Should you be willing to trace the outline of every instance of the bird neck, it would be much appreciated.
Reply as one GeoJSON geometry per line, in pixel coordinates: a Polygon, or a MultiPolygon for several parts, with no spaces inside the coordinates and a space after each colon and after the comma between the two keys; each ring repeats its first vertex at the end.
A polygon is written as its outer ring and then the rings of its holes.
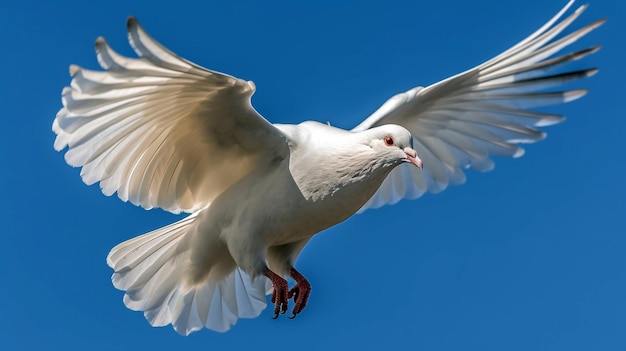
{"type": "Polygon", "coordinates": [[[366,197],[363,203],[369,199],[392,169],[395,164],[379,157],[374,151],[367,147],[363,147],[355,150],[353,144],[350,149],[334,148],[330,150],[322,150],[318,149],[309,153],[308,157],[295,157],[295,164],[289,165],[293,177],[304,197],[311,201],[317,201],[324,200],[329,197],[333,197],[342,193],[341,198],[366,197]]]}

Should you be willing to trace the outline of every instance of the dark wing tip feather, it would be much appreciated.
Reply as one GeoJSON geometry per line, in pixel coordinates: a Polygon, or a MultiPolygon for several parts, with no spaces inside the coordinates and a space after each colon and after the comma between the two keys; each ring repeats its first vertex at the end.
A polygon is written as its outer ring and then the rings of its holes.
{"type": "Polygon", "coordinates": [[[585,27],[590,28],[590,30],[596,29],[597,28],[604,24],[607,20],[606,18],[599,18],[601,19],[592,22],[585,27]]]}
{"type": "Polygon", "coordinates": [[[595,53],[602,49],[602,45],[596,45],[577,52],[573,54],[572,55],[572,60],[577,60],[583,58],[587,56],[595,53]]]}
{"type": "Polygon", "coordinates": [[[107,45],[107,43],[103,36],[99,36],[96,40],[94,44],[96,52],[98,53],[101,49],[107,45]]]}
{"type": "Polygon", "coordinates": [[[580,29],[580,31],[586,31],[588,32],[594,30],[604,24],[607,20],[607,18],[601,18],[591,23],[580,29]]]}
{"type": "Polygon", "coordinates": [[[605,23],[606,21],[607,23],[608,18],[601,18],[596,21],[592,23],[593,24],[591,25],[596,27],[601,25],[605,23]]]}
{"type": "Polygon", "coordinates": [[[134,28],[140,26],[140,25],[137,19],[133,16],[129,16],[127,19],[127,21],[126,26],[128,31],[130,31],[134,28]]]}

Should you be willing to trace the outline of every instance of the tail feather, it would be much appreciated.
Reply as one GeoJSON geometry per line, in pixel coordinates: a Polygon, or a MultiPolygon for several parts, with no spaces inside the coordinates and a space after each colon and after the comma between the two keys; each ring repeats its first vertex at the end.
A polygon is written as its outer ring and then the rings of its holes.
{"type": "Polygon", "coordinates": [[[180,334],[187,335],[204,327],[221,332],[227,331],[240,318],[253,318],[259,315],[266,306],[265,295],[272,284],[264,277],[258,277],[252,282],[249,276],[238,267],[220,281],[208,281],[198,284],[190,284],[185,281],[186,268],[190,261],[191,251],[185,235],[191,228],[197,215],[195,213],[180,221],[121,243],[112,249],[107,258],[107,263],[115,272],[112,277],[113,286],[121,290],[125,290],[124,303],[130,309],[144,312],[146,319],[154,326],[164,326],[170,324],[180,334]]]}
{"type": "Polygon", "coordinates": [[[188,227],[192,223],[199,212],[195,212],[189,216],[168,226],[156,230],[128,240],[115,246],[110,252],[107,258],[107,264],[111,267],[115,269],[123,266],[131,269],[164,245],[170,242],[174,242],[187,231],[188,227]]]}

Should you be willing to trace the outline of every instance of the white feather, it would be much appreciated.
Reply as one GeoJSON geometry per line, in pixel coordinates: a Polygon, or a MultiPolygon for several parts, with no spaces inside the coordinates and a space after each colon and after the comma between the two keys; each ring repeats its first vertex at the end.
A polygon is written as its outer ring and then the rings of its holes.
{"type": "Polygon", "coordinates": [[[551,91],[554,87],[595,74],[595,69],[554,73],[565,64],[598,51],[596,47],[551,57],[601,24],[601,20],[555,40],[583,12],[584,6],[559,22],[572,2],[532,35],[484,64],[425,88],[417,87],[392,97],[351,132],[316,122],[305,122],[298,125],[271,125],[253,109],[249,100],[255,89],[254,83],[205,69],[174,54],[151,38],[132,17],[128,22],[128,39],[139,58],[127,58],[113,51],[101,37],[96,42],[96,54],[103,71],[97,72],[70,65],[71,84],[62,91],[63,104],[51,127],[57,135],[54,146],[56,150],[68,149],[64,157],[71,166],[82,167],[81,176],[86,184],[100,183],[103,192],[148,209],[158,207],[175,213],[183,211],[192,213],[180,221],[119,244],[111,250],[106,263],[115,270],[111,282],[124,293],[124,303],[132,310],[142,311],[152,326],[172,325],[183,336],[203,328],[226,332],[240,318],[255,318],[266,306],[265,296],[273,287],[262,274],[268,270],[280,275],[288,275],[303,247],[315,234],[348,218],[360,209],[374,208],[446,189],[449,184],[464,184],[466,167],[485,172],[495,167],[491,156],[521,157],[523,150],[518,144],[543,140],[545,133],[536,128],[562,122],[562,116],[531,110],[536,107],[575,100],[585,94],[585,90],[551,91]]]}
{"type": "Polygon", "coordinates": [[[438,193],[451,184],[461,184],[465,182],[464,168],[470,168],[480,171],[488,171],[494,167],[490,155],[513,157],[520,157],[525,151],[516,144],[536,142],[545,138],[545,133],[535,128],[557,123],[563,120],[562,116],[529,110],[533,108],[573,101],[585,95],[586,90],[552,91],[547,90],[596,73],[596,69],[566,72],[551,73],[567,63],[595,52],[599,47],[591,48],[555,57],[551,57],[602,24],[603,20],[592,23],[559,39],[553,40],[580,16],[587,6],[582,6],[569,16],[558,22],[574,1],[570,1],[557,15],[528,37],[496,57],[476,67],[425,88],[417,87],[392,97],[352,131],[361,131],[376,126],[393,123],[406,127],[413,134],[415,149],[424,162],[423,172],[412,168],[413,177],[407,178],[404,194],[389,195],[401,188],[396,184],[397,174],[404,171],[399,168],[393,171],[374,196],[360,211],[394,203],[403,198],[414,198],[426,192],[438,193]]]}
{"type": "Polygon", "coordinates": [[[115,287],[125,291],[124,302],[128,308],[144,312],[146,318],[153,326],[162,326],[171,324],[178,333],[185,335],[205,327],[222,332],[228,330],[240,318],[253,318],[259,315],[266,305],[267,281],[265,277],[259,277],[253,282],[245,272],[238,268],[219,281],[206,280],[201,283],[190,285],[185,279],[185,274],[190,264],[191,249],[189,245],[190,233],[193,229],[198,213],[196,212],[180,221],[121,243],[111,250],[107,258],[107,263],[115,271],[112,280],[115,287]]]}
{"type": "Polygon", "coordinates": [[[207,70],[176,56],[149,37],[132,17],[128,22],[129,38],[140,59],[127,58],[115,53],[101,37],[95,42],[98,59],[105,72],[89,71],[73,65],[70,70],[73,77],[72,83],[63,92],[63,107],[55,120],[53,129],[58,135],[54,145],[57,150],[70,146],[65,158],[70,165],[83,167],[81,175],[88,185],[100,181],[104,194],[110,195],[116,192],[121,199],[146,208],[159,207],[175,213],[182,211],[192,212],[206,206],[225,189],[265,162],[270,162],[276,157],[285,157],[287,148],[284,136],[254,110],[250,104],[250,98],[254,91],[252,84],[223,74],[207,70]]]}

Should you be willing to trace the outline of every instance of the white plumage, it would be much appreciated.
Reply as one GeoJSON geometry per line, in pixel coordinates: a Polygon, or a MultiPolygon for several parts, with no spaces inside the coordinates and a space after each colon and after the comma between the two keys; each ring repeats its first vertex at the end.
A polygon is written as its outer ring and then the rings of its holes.
{"type": "Polygon", "coordinates": [[[531,108],[573,101],[585,95],[586,90],[550,91],[545,90],[597,73],[596,69],[567,72],[557,72],[564,64],[580,59],[599,50],[598,46],[554,57],[560,51],[602,24],[604,20],[594,22],[557,40],[552,40],[564,31],[588,6],[582,6],[566,18],[558,22],[573,3],[572,0],[543,26],[525,39],[499,55],[476,67],[427,87],[417,87],[392,97],[352,131],[359,131],[387,123],[394,123],[404,126],[411,132],[414,139],[414,148],[426,164],[422,173],[400,166],[390,174],[374,197],[361,210],[395,203],[402,199],[415,199],[427,191],[435,193],[445,190],[449,184],[461,184],[465,182],[464,168],[469,168],[481,171],[490,171],[494,166],[491,155],[519,157],[525,152],[518,144],[535,142],[545,138],[545,133],[535,128],[560,123],[564,116],[534,111],[531,108]]]}
{"type": "Polygon", "coordinates": [[[421,196],[425,191],[436,192],[465,181],[464,168],[487,171],[493,168],[492,155],[519,157],[524,151],[518,144],[543,140],[545,133],[536,128],[560,122],[564,117],[530,110],[535,107],[571,101],[585,95],[585,90],[553,91],[554,87],[594,74],[597,70],[563,71],[563,65],[599,50],[599,46],[557,56],[561,50],[603,23],[599,20],[567,35],[558,37],[585,9],[584,5],[563,20],[572,0],[556,16],[529,37],[494,58],[474,68],[425,88],[417,87],[393,97],[350,132],[316,122],[305,122],[298,125],[273,125],[256,112],[249,101],[256,88],[253,83],[203,68],[172,53],[149,36],[132,17],[128,22],[128,38],[139,58],[128,58],[115,53],[101,37],[96,42],[97,58],[104,71],[92,71],[71,65],[72,83],[63,90],[63,106],[53,123],[56,150],[68,149],[64,157],[70,166],[82,167],[81,176],[86,184],[100,183],[104,195],[118,194],[119,198],[148,209],[158,207],[174,213],[187,212],[191,215],[175,223],[116,245],[106,259],[114,271],[113,286],[125,291],[124,302],[128,308],[142,312],[153,326],[171,325],[184,336],[203,327],[226,332],[240,318],[254,318],[266,307],[265,295],[275,289],[275,313],[285,312],[289,298],[295,298],[294,317],[305,307],[311,285],[292,267],[299,253],[313,235],[350,217],[355,212],[421,196]],[[287,293],[285,275],[291,275],[298,285],[287,293]]]}

